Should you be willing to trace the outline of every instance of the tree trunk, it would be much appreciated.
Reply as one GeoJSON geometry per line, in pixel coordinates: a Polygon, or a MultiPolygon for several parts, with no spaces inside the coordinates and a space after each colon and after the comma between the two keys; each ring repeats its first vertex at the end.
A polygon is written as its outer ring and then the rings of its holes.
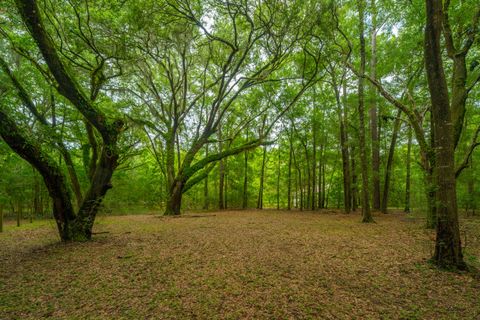
{"type": "Polygon", "coordinates": [[[364,25],[364,20],[365,0],[359,0],[357,1],[359,16],[360,48],[361,61],[360,70],[360,76],[358,82],[358,95],[359,103],[358,101],[359,124],[359,141],[361,166],[362,184],[362,222],[366,223],[373,222],[373,219],[370,210],[369,195],[368,164],[365,137],[365,117],[364,94],[364,80],[363,76],[365,72],[365,61],[366,57],[365,50],[364,25]]]}
{"type": "Polygon", "coordinates": [[[259,192],[257,202],[257,209],[263,209],[263,201],[264,183],[265,171],[266,155],[267,149],[266,144],[263,148],[262,167],[261,166],[260,181],[259,192]]]}
{"type": "Polygon", "coordinates": [[[3,204],[0,204],[0,233],[3,232],[3,222],[4,224],[3,219],[4,221],[3,214],[3,204]]]}
{"type": "Polygon", "coordinates": [[[291,133],[290,132],[289,141],[289,153],[288,172],[288,176],[287,195],[287,209],[291,211],[292,203],[292,199],[291,195],[292,187],[292,161],[293,155],[292,157],[293,149],[293,144],[292,140],[293,138],[291,133]]]}
{"type": "Polygon", "coordinates": [[[170,188],[169,192],[169,196],[164,214],[165,215],[180,215],[181,211],[181,206],[184,183],[182,181],[176,180],[173,185],[174,186],[170,188]]]}
{"type": "Polygon", "coordinates": [[[454,138],[454,131],[449,100],[447,83],[446,82],[441,54],[441,47],[442,20],[443,16],[442,9],[442,2],[435,0],[426,0],[426,15],[427,19],[425,31],[425,61],[427,77],[431,99],[434,125],[435,147],[436,152],[434,174],[436,185],[437,215],[436,242],[434,255],[432,259],[435,264],[443,268],[450,268],[465,269],[466,265],[463,260],[459,228],[456,194],[455,165],[454,152],[455,147],[454,138]]]}
{"type": "Polygon", "coordinates": [[[316,207],[316,196],[317,174],[317,127],[315,118],[313,118],[313,144],[312,149],[313,147],[312,162],[312,180],[311,187],[312,185],[311,200],[311,210],[315,211],[316,207]]]}
{"type": "MultiPolygon", "coordinates": [[[[204,210],[208,210],[209,208],[209,198],[208,179],[208,175],[207,175],[204,180],[204,203],[203,208],[204,210]]],[[[208,157],[208,143],[205,147],[205,157],[208,157]]]]}
{"type": "Polygon", "coordinates": [[[242,209],[247,209],[248,207],[248,151],[245,151],[244,154],[244,174],[243,189],[242,209]]]}
{"type": "Polygon", "coordinates": [[[227,209],[228,207],[228,180],[229,176],[228,171],[228,158],[224,158],[224,173],[225,171],[224,178],[224,209],[227,209]]]}
{"type": "MultiPolygon", "coordinates": [[[[219,190],[218,188],[219,195],[218,204],[219,210],[221,210],[225,209],[224,197],[225,169],[223,158],[219,162],[219,190]]],[[[218,131],[219,147],[219,153],[223,152],[222,131],[220,127],[219,127],[218,131]]]]}
{"type": "MultiPolygon", "coordinates": [[[[380,201],[381,197],[380,190],[380,159],[379,142],[378,113],[376,99],[376,88],[373,86],[373,96],[369,112],[370,116],[370,126],[372,145],[372,173],[373,195],[373,209],[378,210],[380,209],[381,202],[380,201]]],[[[377,66],[377,13],[375,0],[371,0],[372,21],[371,38],[371,78],[376,80],[377,66]]]]}
{"type": "Polygon", "coordinates": [[[40,182],[36,171],[34,167],[32,166],[33,171],[33,175],[34,181],[33,180],[34,185],[33,200],[33,212],[36,216],[37,215],[41,212],[40,199],[40,182]]]}
{"type": "Polygon", "coordinates": [[[339,118],[340,128],[340,142],[342,158],[343,189],[343,201],[344,205],[345,213],[349,214],[351,210],[351,188],[350,167],[349,160],[348,139],[346,129],[346,110],[345,106],[346,100],[346,86],[344,80],[343,89],[343,106],[340,97],[340,92],[338,86],[335,80],[334,84],[334,88],[337,106],[337,110],[339,118]]]}
{"type": "Polygon", "coordinates": [[[356,169],[355,152],[355,146],[352,146],[351,155],[351,161],[352,181],[352,189],[351,193],[352,199],[351,198],[352,204],[352,209],[355,213],[358,207],[358,198],[357,177],[356,169]]]}
{"type": "Polygon", "coordinates": [[[408,133],[408,142],[407,151],[406,168],[405,197],[405,205],[404,212],[409,213],[410,213],[410,199],[411,171],[411,159],[412,137],[412,129],[410,125],[409,124],[408,133]]]}
{"type": "Polygon", "coordinates": [[[281,169],[280,144],[279,147],[277,151],[278,152],[277,167],[277,179],[276,190],[276,194],[277,210],[280,210],[280,179],[281,169]]]}
{"type": "Polygon", "coordinates": [[[387,162],[385,174],[384,187],[383,191],[382,204],[381,209],[382,213],[386,214],[388,209],[388,201],[391,173],[393,162],[395,149],[397,140],[398,132],[400,128],[401,120],[401,111],[399,110],[396,115],[396,119],[395,119],[392,137],[391,143],[389,148],[389,152],[387,162]]]}

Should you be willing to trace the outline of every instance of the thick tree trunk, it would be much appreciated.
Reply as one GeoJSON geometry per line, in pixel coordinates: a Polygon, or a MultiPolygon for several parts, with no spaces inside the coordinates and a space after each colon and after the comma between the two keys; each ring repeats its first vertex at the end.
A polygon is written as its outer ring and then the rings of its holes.
{"type": "Polygon", "coordinates": [[[427,77],[431,99],[434,124],[435,146],[436,155],[434,173],[436,185],[437,215],[437,226],[436,231],[437,235],[434,255],[432,259],[434,263],[440,267],[466,269],[463,259],[460,237],[457,207],[454,150],[455,150],[454,131],[448,93],[448,89],[445,77],[441,52],[442,15],[442,2],[435,0],[426,0],[426,15],[427,19],[425,31],[425,60],[427,77]]]}
{"type": "Polygon", "coordinates": [[[407,155],[406,164],[406,171],[405,192],[405,203],[404,212],[409,213],[410,213],[410,204],[411,188],[410,190],[411,184],[411,159],[412,137],[412,130],[411,126],[409,126],[407,135],[408,135],[407,155]]]}
{"type": "Polygon", "coordinates": [[[424,167],[426,176],[425,181],[426,185],[427,201],[427,211],[426,228],[431,229],[435,229],[437,222],[437,216],[436,209],[437,211],[436,198],[436,190],[437,188],[434,175],[434,169],[436,165],[436,161],[435,146],[436,143],[435,138],[436,135],[435,130],[435,124],[433,116],[433,112],[430,112],[430,147],[433,152],[429,155],[425,155],[425,162],[424,167]]]}
{"type": "Polygon", "coordinates": [[[368,166],[366,142],[365,139],[365,117],[364,94],[364,80],[363,76],[365,72],[365,61],[366,57],[365,50],[364,25],[364,20],[365,0],[357,0],[359,17],[360,47],[361,62],[360,69],[360,75],[358,82],[358,95],[359,103],[358,101],[359,124],[359,141],[361,166],[362,184],[362,222],[366,223],[373,222],[373,220],[370,209],[369,196],[368,166]]]}
{"type": "Polygon", "coordinates": [[[183,191],[184,184],[182,181],[176,180],[175,181],[173,185],[170,189],[169,192],[169,196],[164,214],[165,215],[180,215],[181,211],[181,206],[183,191]]]}
{"type": "Polygon", "coordinates": [[[401,111],[399,110],[396,115],[396,119],[395,119],[392,137],[391,143],[389,148],[389,152],[387,162],[385,173],[384,186],[382,198],[382,204],[381,209],[382,213],[386,214],[388,209],[388,201],[390,182],[394,156],[396,145],[397,140],[398,132],[400,128],[401,120],[401,111]]]}
{"type": "MultiPolygon", "coordinates": [[[[370,126],[372,145],[372,173],[373,195],[373,209],[378,210],[380,209],[381,202],[380,201],[381,197],[380,190],[380,144],[378,122],[378,115],[377,117],[378,110],[376,100],[376,88],[373,86],[373,96],[369,112],[370,116],[370,126]]],[[[372,79],[376,79],[377,67],[377,13],[375,0],[371,0],[372,21],[371,38],[371,62],[370,66],[372,79]]]]}

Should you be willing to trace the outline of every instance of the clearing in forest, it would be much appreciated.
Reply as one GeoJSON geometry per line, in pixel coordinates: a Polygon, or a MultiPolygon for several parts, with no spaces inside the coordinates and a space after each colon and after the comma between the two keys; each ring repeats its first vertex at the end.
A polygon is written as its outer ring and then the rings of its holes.
{"type": "MultiPolygon", "coordinates": [[[[160,217],[152,215],[100,217],[94,229],[97,234],[92,242],[59,244],[53,221],[43,221],[17,229],[12,225],[7,225],[7,231],[0,236],[0,319],[36,319],[44,317],[59,319],[105,318],[212,319],[400,319],[480,319],[480,281],[471,274],[439,271],[426,262],[426,258],[432,255],[433,234],[423,228],[423,221],[412,219],[403,214],[375,215],[376,224],[361,224],[358,214],[346,215],[332,211],[319,213],[267,211],[235,211],[194,214],[177,217],[160,217]]],[[[463,220],[462,235],[467,235],[466,260],[476,264],[472,256],[480,256],[480,220],[463,220]]]]}

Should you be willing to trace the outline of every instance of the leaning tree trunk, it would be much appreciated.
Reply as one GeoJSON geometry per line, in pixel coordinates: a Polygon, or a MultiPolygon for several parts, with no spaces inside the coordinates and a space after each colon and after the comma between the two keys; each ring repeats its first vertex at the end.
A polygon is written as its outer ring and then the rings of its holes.
{"type": "Polygon", "coordinates": [[[394,125],[391,143],[389,148],[389,152],[387,162],[384,183],[384,187],[383,191],[381,211],[385,214],[387,213],[388,205],[388,200],[390,184],[391,174],[394,156],[395,149],[397,140],[398,132],[400,128],[401,120],[401,113],[400,109],[397,113],[394,125]]]}
{"type": "Polygon", "coordinates": [[[437,0],[426,0],[426,15],[427,19],[425,31],[425,61],[427,77],[431,99],[434,125],[435,147],[436,152],[434,174],[436,185],[437,215],[436,242],[434,255],[432,259],[434,263],[440,267],[466,269],[463,259],[460,237],[457,207],[454,151],[455,147],[454,138],[454,130],[452,120],[447,83],[445,77],[441,52],[441,44],[442,22],[443,15],[442,10],[442,2],[437,0]]]}

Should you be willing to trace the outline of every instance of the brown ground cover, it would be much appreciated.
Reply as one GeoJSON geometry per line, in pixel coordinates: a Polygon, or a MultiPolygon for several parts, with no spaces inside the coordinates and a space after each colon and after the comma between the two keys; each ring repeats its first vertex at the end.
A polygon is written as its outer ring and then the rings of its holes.
{"type": "MultiPolygon", "coordinates": [[[[67,319],[329,319],[480,319],[480,280],[473,273],[458,273],[439,271],[426,262],[433,249],[433,233],[425,230],[421,219],[412,219],[403,214],[375,215],[376,224],[360,224],[360,216],[340,214],[334,211],[312,212],[267,211],[234,211],[190,214],[176,218],[147,215],[100,217],[94,231],[98,233],[92,242],[63,244],[58,242],[53,221],[36,222],[18,229],[10,224],[0,238],[0,319],[33,319],[44,318],[67,319]]],[[[462,220],[462,236],[466,241],[466,260],[475,265],[480,254],[480,219],[462,220]]]]}

